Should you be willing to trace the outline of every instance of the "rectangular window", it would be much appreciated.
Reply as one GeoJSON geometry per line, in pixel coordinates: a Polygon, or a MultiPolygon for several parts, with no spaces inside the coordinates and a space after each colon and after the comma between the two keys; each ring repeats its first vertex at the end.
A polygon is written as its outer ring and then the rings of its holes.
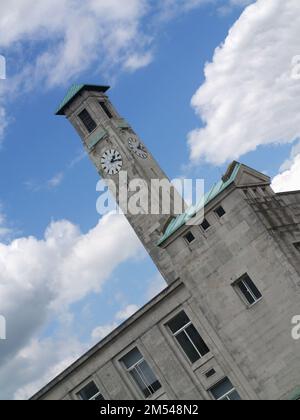
{"type": "Polygon", "coordinates": [[[97,401],[104,400],[104,398],[103,396],[96,385],[92,380],[88,385],[87,385],[77,394],[80,399],[83,400],[92,400],[97,401]]]}
{"type": "Polygon", "coordinates": [[[186,234],[184,238],[185,238],[185,239],[188,243],[192,243],[195,239],[194,234],[193,236],[192,232],[188,232],[188,234],[186,234]]]}
{"type": "Polygon", "coordinates": [[[254,283],[251,279],[246,273],[242,278],[235,283],[235,286],[245,299],[248,304],[252,305],[259,301],[262,297],[262,295],[254,283]]]}
{"type": "Polygon", "coordinates": [[[88,131],[90,133],[96,129],[97,125],[89,113],[85,108],[78,116],[88,131]]]}
{"type": "Polygon", "coordinates": [[[210,224],[207,219],[204,219],[204,220],[201,225],[202,229],[205,231],[209,229],[211,225],[210,224]]]}
{"type": "Polygon", "coordinates": [[[140,352],[137,348],[136,348],[131,351],[121,360],[130,375],[140,390],[142,391],[143,395],[147,398],[154,394],[161,388],[161,384],[157,379],[154,373],[140,352]]]}
{"type": "Polygon", "coordinates": [[[191,363],[194,363],[200,359],[208,353],[209,353],[209,349],[204,341],[188,317],[184,311],[182,311],[174,318],[167,324],[171,331],[173,335],[189,359],[191,363]]]}
{"type": "Polygon", "coordinates": [[[217,217],[222,218],[226,213],[223,207],[221,206],[219,206],[215,211],[215,213],[219,216],[217,217]]]}
{"type": "Polygon", "coordinates": [[[228,378],[225,378],[219,383],[213,387],[210,391],[215,400],[241,400],[240,396],[228,378]]]}
{"type": "Polygon", "coordinates": [[[112,120],[113,116],[111,112],[106,104],[106,103],[101,101],[100,104],[100,105],[102,109],[110,120],[111,118],[112,120]]]}

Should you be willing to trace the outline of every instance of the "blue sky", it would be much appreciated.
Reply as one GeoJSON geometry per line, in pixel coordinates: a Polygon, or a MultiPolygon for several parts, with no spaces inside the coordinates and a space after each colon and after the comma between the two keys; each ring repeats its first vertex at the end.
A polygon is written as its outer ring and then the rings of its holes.
{"type": "Polygon", "coordinates": [[[111,85],[110,97],[119,111],[135,128],[171,179],[180,175],[204,178],[207,188],[223,174],[230,160],[237,159],[274,177],[274,186],[278,190],[299,188],[299,118],[296,99],[299,93],[299,82],[289,77],[291,59],[300,52],[296,44],[298,26],[288,24],[289,13],[294,14],[299,5],[293,0],[287,1],[285,7],[276,0],[249,1],[169,0],[162,6],[157,1],[130,0],[126,12],[122,1],[112,0],[109,7],[100,0],[91,0],[75,14],[70,13],[72,0],[59,1],[59,12],[49,20],[44,18],[56,3],[46,1],[33,12],[34,3],[29,0],[25,11],[23,0],[14,0],[11,5],[1,6],[0,29],[0,53],[7,59],[7,80],[0,80],[0,108],[6,111],[0,122],[3,131],[0,154],[0,286],[0,314],[7,316],[8,340],[0,343],[0,354],[3,361],[0,371],[0,398],[27,398],[71,361],[150,299],[164,286],[155,267],[141,248],[126,222],[108,217],[101,221],[96,211],[96,185],[98,178],[94,167],[83,154],[80,139],[65,118],[54,116],[54,111],[72,82],[111,85]],[[120,232],[129,245],[126,251],[122,250],[118,236],[120,232]],[[78,33],[72,32],[78,19],[83,21],[78,33]],[[283,55],[271,60],[273,53],[284,50],[283,55]],[[3,17],[10,15],[10,27],[3,17]],[[254,4],[245,10],[247,3],[254,4]]]}

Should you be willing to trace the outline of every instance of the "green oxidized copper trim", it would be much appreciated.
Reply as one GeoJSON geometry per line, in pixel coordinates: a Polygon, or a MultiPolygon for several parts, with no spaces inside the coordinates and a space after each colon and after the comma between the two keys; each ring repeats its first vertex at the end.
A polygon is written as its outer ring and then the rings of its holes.
{"type": "Polygon", "coordinates": [[[92,90],[105,93],[109,88],[108,86],[95,85],[79,84],[75,84],[71,86],[71,87],[68,91],[63,100],[56,111],[56,115],[64,115],[64,112],[65,108],[83,89],[92,90]]]}
{"type": "Polygon", "coordinates": [[[204,195],[204,196],[197,205],[189,208],[186,212],[172,220],[166,230],[162,238],[159,240],[158,245],[162,244],[178,230],[194,217],[200,210],[208,204],[222,192],[230,185],[233,183],[239,171],[241,164],[236,162],[235,166],[231,173],[229,178],[225,180],[220,181],[211,188],[209,192],[204,195]]]}
{"type": "Polygon", "coordinates": [[[89,137],[87,141],[87,145],[89,150],[92,150],[102,139],[106,137],[108,133],[105,129],[101,128],[97,128],[99,129],[89,137]]]}
{"type": "Polygon", "coordinates": [[[300,398],[300,386],[298,387],[297,387],[291,395],[292,396],[288,399],[291,400],[299,400],[300,398]]]}

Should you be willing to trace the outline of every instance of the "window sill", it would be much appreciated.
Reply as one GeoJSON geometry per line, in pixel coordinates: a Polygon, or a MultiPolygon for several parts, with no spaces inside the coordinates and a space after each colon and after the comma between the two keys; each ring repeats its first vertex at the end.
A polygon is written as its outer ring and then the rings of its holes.
{"type": "Polygon", "coordinates": [[[247,310],[250,310],[251,309],[260,303],[263,299],[263,297],[261,298],[252,304],[251,305],[248,303],[246,303],[247,310]]]}

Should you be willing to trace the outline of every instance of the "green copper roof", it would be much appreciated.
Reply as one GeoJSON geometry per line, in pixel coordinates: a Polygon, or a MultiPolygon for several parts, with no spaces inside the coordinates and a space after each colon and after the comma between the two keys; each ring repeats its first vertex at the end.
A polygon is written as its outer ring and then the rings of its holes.
{"type": "Polygon", "coordinates": [[[172,220],[168,226],[163,236],[158,243],[159,246],[164,242],[171,236],[180,228],[193,218],[199,211],[215,198],[230,185],[233,183],[239,171],[241,164],[236,162],[234,168],[231,173],[229,178],[225,181],[221,180],[210,189],[204,196],[196,206],[191,206],[186,212],[172,220]]]}
{"type": "Polygon", "coordinates": [[[107,86],[93,85],[79,84],[75,84],[71,86],[71,87],[68,91],[62,102],[60,104],[56,112],[56,115],[64,115],[64,112],[65,108],[70,102],[72,100],[84,89],[91,90],[99,91],[104,93],[110,88],[107,86]]]}
{"type": "Polygon", "coordinates": [[[299,400],[300,396],[300,387],[297,387],[294,391],[290,398],[290,400],[299,400]]]}

